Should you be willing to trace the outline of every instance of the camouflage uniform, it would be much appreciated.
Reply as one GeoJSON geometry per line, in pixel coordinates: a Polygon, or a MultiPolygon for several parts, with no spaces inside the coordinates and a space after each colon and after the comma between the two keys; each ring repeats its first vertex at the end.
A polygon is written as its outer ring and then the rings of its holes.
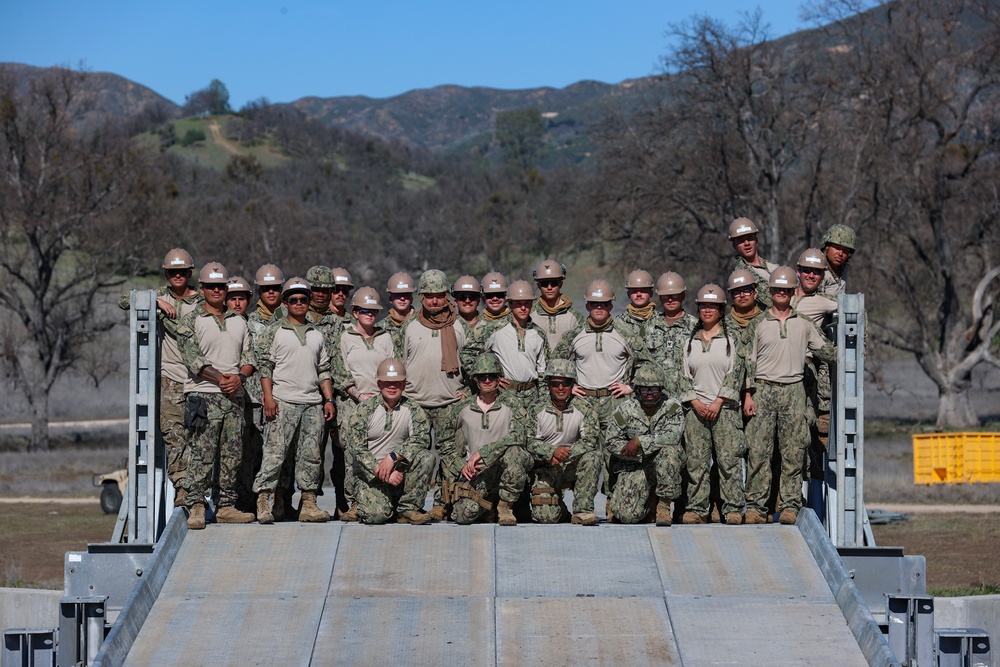
{"type": "Polygon", "coordinates": [[[452,489],[452,519],[460,524],[473,523],[488,510],[496,497],[511,504],[517,500],[525,487],[533,461],[524,447],[524,432],[526,416],[504,392],[500,392],[498,397],[485,413],[479,405],[476,397],[467,398],[451,406],[444,435],[439,443],[443,476],[452,489]],[[471,481],[465,480],[461,473],[463,466],[478,451],[485,467],[471,481]],[[462,491],[455,498],[455,488],[470,487],[472,492],[462,491]]]}
{"type": "Polygon", "coordinates": [[[396,513],[422,510],[435,464],[433,455],[430,451],[430,422],[424,410],[413,401],[404,397],[394,408],[389,409],[381,397],[373,397],[359,404],[350,420],[348,432],[348,447],[353,465],[355,484],[353,489],[360,519],[366,523],[376,524],[385,523],[396,513]],[[379,480],[375,474],[378,463],[392,451],[404,460],[404,480],[401,486],[393,486],[379,480]]]}
{"type": "Polygon", "coordinates": [[[726,337],[723,329],[705,345],[697,335],[690,340],[691,349],[684,347],[684,373],[680,382],[681,390],[680,401],[685,404],[684,444],[688,477],[687,498],[687,510],[707,519],[710,512],[710,472],[713,462],[718,472],[723,514],[743,513],[745,502],[742,463],[747,447],[741,416],[740,393],[745,381],[745,362],[739,351],[735,336],[726,337]],[[719,365],[718,372],[724,374],[720,385],[700,391],[694,382],[696,374],[703,378],[711,373],[697,373],[704,363],[719,365]],[[708,405],[720,396],[725,401],[716,419],[709,422],[700,417],[690,405],[691,401],[697,399],[708,405]],[[696,362],[690,363],[693,354],[696,362]],[[725,355],[718,355],[726,348],[725,355]]]}
{"type": "Polygon", "coordinates": [[[555,313],[549,313],[543,307],[541,299],[536,300],[531,312],[531,318],[546,334],[550,350],[555,350],[573,330],[583,326],[586,318],[582,314],[572,307],[572,302],[567,296],[561,295],[559,305],[555,313]]]}
{"type": "Polygon", "coordinates": [[[655,308],[651,308],[651,316],[641,319],[628,310],[619,314],[614,317],[616,327],[631,340],[641,340],[646,323],[655,318],[656,314],[655,308]]]}
{"type": "Polygon", "coordinates": [[[310,332],[320,333],[312,324],[297,327],[284,319],[267,328],[258,340],[257,351],[261,377],[272,379],[272,396],[278,405],[278,413],[275,419],[265,423],[262,464],[253,486],[255,493],[283,488],[290,452],[294,452],[294,472],[296,484],[302,492],[314,492],[321,488],[323,481],[323,470],[320,446],[324,431],[323,398],[319,390],[320,383],[330,379],[330,363],[325,344],[325,337],[310,345],[310,332]],[[287,383],[275,378],[276,371],[280,376],[284,371],[275,352],[283,345],[287,345],[289,331],[297,338],[291,349],[309,363],[311,374],[296,372],[294,382],[287,383]],[[284,400],[291,396],[299,396],[297,401],[284,400]],[[284,390],[286,384],[293,384],[287,394],[284,390]]]}
{"type": "Polygon", "coordinates": [[[755,266],[749,263],[740,255],[736,262],[735,270],[742,269],[748,270],[754,277],[757,293],[757,301],[765,308],[770,307],[772,304],[768,282],[770,273],[776,269],[778,265],[763,258],[758,256],[761,266],[755,266]]]}
{"type": "MultiPolygon", "coordinates": [[[[218,463],[219,495],[218,508],[233,506],[237,500],[236,483],[242,456],[242,440],[244,424],[244,394],[241,389],[235,397],[227,397],[219,391],[197,391],[197,382],[190,379],[184,384],[187,396],[201,397],[208,403],[207,425],[190,434],[188,470],[183,483],[186,494],[184,502],[189,508],[198,503],[202,503],[210,491],[214,467],[218,463]]],[[[177,340],[181,356],[193,379],[205,366],[211,365],[222,373],[235,373],[243,366],[256,364],[245,319],[229,310],[225,314],[223,322],[199,305],[195,310],[181,319],[177,326],[177,340]],[[216,326],[224,337],[240,349],[240,359],[234,369],[205,356],[195,319],[211,321],[208,327],[216,326]]]]}
{"type": "Polygon", "coordinates": [[[810,437],[806,416],[807,407],[803,376],[806,354],[811,352],[814,357],[832,363],[836,357],[836,350],[810,319],[798,316],[794,311],[783,323],[766,310],[758,325],[748,363],[748,377],[754,378],[756,415],[747,425],[747,436],[749,448],[746,493],[747,509],[762,515],[767,513],[766,503],[771,483],[771,460],[776,435],[781,461],[779,511],[790,510],[797,513],[802,504],[802,472],[810,437]],[[779,364],[786,367],[771,376],[761,372],[762,361],[767,358],[780,358],[779,364]]]}
{"type": "Polygon", "coordinates": [[[616,519],[625,523],[638,523],[648,514],[651,489],[659,499],[670,500],[678,498],[681,493],[681,472],[684,466],[685,454],[680,442],[684,426],[683,409],[675,398],[663,398],[652,417],[648,417],[638,399],[633,396],[619,403],[612,416],[606,434],[606,450],[609,456],[610,509],[616,519]],[[637,457],[627,458],[619,453],[632,437],[639,437],[640,447],[637,457]]]}
{"type": "MultiPolygon", "coordinates": [[[[166,455],[167,475],[175,487],[179,489],[186,474],[188,457],[188,433],[183,424],[185,404],[184,383],[187,373],[182,361],[177,343],[177,326],[179,319],[193,311],[204,299],[200,293],[178,300],[167,285],[156,289],[156,297],[167,301],[177,310],[177,318],[170,318],[157,308],[157,323],[160,346],[160,367],[159,425],[166,455]]],[[[123,310],[129,310],[131,306],[131,293],[127,292],[118,299],[118,307],[123,310]]]]}
{"type": "Polygon", "coordinates": [[[529,414],[529,437],[527,441],[527,450],[535,460],[532,470],[531,507],[532,520],[541,523],[558,523],[562,517],[562,489],[572,484],[574,495],[572,512],[594,512],[594,501],[603,464],[603,456],[599,446],[599,428],[596,414],[577,405],[578,398],[572,398],[567,408],[560,412],[549,401],[535,406],[529,414]],[[570,447],[570,457],[565,461],[553,467],[550,463],[556,448],[564,445],[570,447]]]}
{"type": "Polygon", "coordinates": [[[699,320],[689,313],[685,313],[681,319],[672,324],[668,324],[663,316],[654,317],[647,321],[642,331],[642,342],[641,363],[650,362],[660,369],[664,376],[665,382],[664,391],[668,397],[676,398],[680,392],[679,381],[683,374],[682,365],[683,350],[699,320]]]}

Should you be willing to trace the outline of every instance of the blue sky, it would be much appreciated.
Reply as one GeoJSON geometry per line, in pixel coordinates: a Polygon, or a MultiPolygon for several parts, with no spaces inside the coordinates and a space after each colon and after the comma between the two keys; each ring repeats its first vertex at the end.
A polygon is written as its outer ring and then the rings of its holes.
{"type": "Polygon", "coordinates": [[[474,0],[433,2],[360,0],[191,1],[151,2],[116,0],[5,0],[0,3],[0,62],[17,62],[39,66],[62,65],[118,74],[152,89],[177,103],[216,77],[229,87],[233,108],[263,96],[274,102],[288,102],[306,96],[364,95],[385,98],[414,89],[449,84],[515,89],[545,86],[562,87],[586,78],[611,83],[658,72],[658,58],[669,48],[668,27],[700,12],[735,25],[741,14],[760,8],[774,38],[807,27],[799,21],[799,0],[710,0],[528,1],[482,2],[474,0]]]}

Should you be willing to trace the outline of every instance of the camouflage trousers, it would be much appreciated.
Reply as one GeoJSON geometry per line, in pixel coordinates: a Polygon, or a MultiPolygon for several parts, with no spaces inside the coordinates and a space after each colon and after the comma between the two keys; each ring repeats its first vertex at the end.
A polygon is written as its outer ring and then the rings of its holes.
{"type": "Polygon", "coordinates": [[[322,486],[323,470],[320,449],[325,423],[321,404],[294,404],[277,400],[278,412],[275,419],[266,423],[264,430],[263,458],[261,468],[254,482],[254,492],[273,491],[279,483],[282,469],[290,454],[294,455],[294,479],[301,491],[315,492],[322,486]]]}
{"type": "Polygon", "coordinates": [[[211,490],[213,474],[218,464],[219,507],[232,506],[237,501],[236,482],[242,456],[242,443],[244,420],[244,400],[242,396],[234,398],[228,397],[220,393],[198,393],[187,394],[200,397],[208,403],[207,424],[199,430],[190,432],[189,459],[183,485],[186,492],[185,503],[189,508],[197,502],[202,502],[211,490]]]}
{"type": "Polygon", "coordinates": [[[531,511],[532,520],[539,523],[558,523],[562,517],[562,490],[571,484],[574,495],[572,512],[593,512],[600,474],[603,467],[603,458],[597,450],[585,454],[572,461],[553,466],[546,463],[536,462],[532,470],[531,511]]]}
{"type": "Polygon", "coordinates": [[[776,436],[780,460],[779,501],[777,511],[788,509],[798,512],[802,505],[802,471],[810,438],[806,415],[806,397],[803,382],[784,385],[758,382],[754,398],[757,415],[747,424],[748,462],[746,489],[747,508],[765,515],[768,511],[766,505],[772,477],[771,462],[776,436]]]}
{"type": "MultiPolygon", "coordinates": [[[[499,462],[479,472],[470,483],[473,490],[491,501],[497,497],[511,504],[517,501],[528,481],[528,476],[533,464],[533,459],[523,447],[511,446],[506,451],[499,462]]],[[[457,524],[471,524],[486,512],[486,508],[471,498],[462,497],[454,501],[452,506],[451,517],[457,524]]]]}
{"type": "MultiPolygon", "coordinates": [[[[351,418],[357,410],[357,404],[350,398],[342,398],[338,395],[336,402],[338,439],[339,450],[334,450],[335,458],[333,467],[331,471],[331,479],[336,487],[338,482],[342,484],[344,500],[350,505],[355,504],[356,500],[355,489],[358,483],[353,466],[353,457],[350,452],[350,448],[346,446],[349,438],[349,424],[351,418]],[[340,470],[341,463],[337,460],[341,455],[343,459],[342,466],[344,470],[340,470]]],[[[337,495],[339,502],[341,493],[338,488],[337,495]]]]}
{"type": "Polygon", "coordinates": [[[413,455],[401,486],[393,486],[376,479],[370,482],[365,482],[356,477],[355,494],[358,514],[362,522],[370,524],[381,524],[387,522],[397,513],[422,510],[429,486],[434,464],[433,454],[428,451],[417,451],[413,455]]]}
{"type": "Polygon", "coordinates": [[[714,422],[706,422],[692,409],[685,409],[684,443],[688,480],[686,509],[707,519],[710,511],[710,474],[713,464],[718,472],[723,515],[734,511],[743,514],[745,501],[742,461],[747,449],[746,439],[742,426],[742,418],[739,409],[723,408],[714,422]]]}
{"type": "Polygon", "coordinates": [[[183,391],[183,383],[174,381],[166,377],[160,377],[160,412],[159,419],[161,435],[165,447],[167,474],[176,489],[181,487],[188,465],[188,444],[189,434],[183,425],[186,397],[183,391]]]}
{"type": "Polygon", "coordinates": [[[262,463],[263,445],[263,410],[261,404],[251,403],[248,397],[244,407],[243,451],[237,479],[237,508],[243,511],[255,512],[256,502],[256,495],[253,490],[254,481],[262,463]]]}
{"type": "Polygon", "coordinates": [[[586,397],[577,397],[572,400],[580,402],[582,408],[588,408],[594,411],[598,418],[599,429],[598,440],[598,449],[601,454],[603,479],[603,492],[610,497],[609,455],[605,447],[605,435],[611,417],[620,401],[628,399],[618,399],[613,396],[595,397],[584,396],[586,397]]]}
{"type": "Polygon", "coordinates": [[[615,518],[623,523],[638,523],[648,514],[651,490],[659,499],[670,500],[677,499],[681,493],[681,472],[684,466],[685,454],[681,445],[663,447],[651,460],[641,461],[626,459],[612,455],[609,464],[610,508],[615,518]]]}
{"type": "Polygon", "coordinates": [[[434,455],[434,465],[432,471],[431,484],[436,484],[434,492],[434,505],[444,505],[445,503],[443,498],[441,486],[438,482],[442,479],[443,473],[440,468],[440,451],[437,444],[440,439],[439,434],[448,427],[448,418],[450,414],[451,405],[447,406],[432,408],[422,406],[428,417],[431,423],[432,437],[432,452],[434,455]]]}

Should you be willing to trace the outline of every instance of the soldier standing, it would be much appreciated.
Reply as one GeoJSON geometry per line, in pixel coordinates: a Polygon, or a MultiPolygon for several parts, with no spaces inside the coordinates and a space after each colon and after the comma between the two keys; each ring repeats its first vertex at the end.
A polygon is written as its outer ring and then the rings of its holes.
{"type": "Polygon", "coordinates": [[[823,238],[823,252],[828,264],[820,290],[825,293],[834,297],[841,293],[846,291],[846,272],[848,263],[856,248],[856,235],[854,229],[846,225],[840,224],[834,224],[826,233],[823,238]]]}
{"type": "Polygon", "coordinates": [[[241,460],[244,416],[244,382],[256,370],[246,319],[225,308],[229,272],[219,262],[210,262],[201,269],[199,281],[204,302],[178,322],[177,333],[181,355],[190,375],[183,388],[187,397],[185,421],[191,432],[188,470],[184,480],[185,496],[184,501],[189,510],[188,528],[205,529],[205,497],[210,492],[215,465],[219,468],[219,498],[216,520],[222,523],[249,523],[255,516],[236,509],[236,480],[241,460]]]}
{"type": "Polygon", "coordinates": [[[685,455],[680,441],[684,426],[683,409],[676,399],[666,397],[663,391],[664,380],[660,368],[646,363],[637,370],[634,382],[636,390],[632,397],[619,403],[612,414],[606,433],[606,448],[609,459],[609,482],[608,521],[617,520],[624,523],[638,523],[648,515],[651,503],[655,498],[655,521],[658,526],[671,526],[671,502],[681,495],[681,476],[685,455]]]}
{"type": "Polygon", "coordinates": [[[572,391],[576,376],[575,366],[567,360],[552,359],[544,372],[549,398],[531,407],[528,417],[527,449],[535,461],[531,474],[531,514],[534,521],[540,523],[556,523],[562,520],[565,506],[562,500],[563,488],[572,484],[573,502],[572,524],[598,525],[600,519],[594,512],[594,503],[603,462],[598,421],[593,411],[584,411],[574,399],[572,391]]]}
{"type": "Polygon", "coordinates": [[[499,360],[502,368],[501,389],[510,392],[525,408],[539,397],[538,378],[544,371],[548,354],[546,334],[531,319],[531,309],[535,297],[531,284],[520,279],[511,284],[506,295],[511,314],[508,323],[501,327],[495,328],[483,346],[486,351],[493,352],[499,360]]]}
{"type": "Polygon", "coordinates": [[[686,296],[686,285],[682,277],[674,272],[666,272],[659,277],[656,283],[656,291],[664,310],[662,317],[653,317],[646,322],[642,331],[642,342],[645,349],[644,354],[652,362],[659,365],[664,372],[665,388],[668,396],[677,397],[679,389],[676,383],[681,375],[681,349],[687,342],[699,319],[684,311],[684,300],[686,296]]]}
{"type": "Polygon", "coordinates": [[[492,271],[484,275],[481,284],[481,288],[483,297],[484,309],[481,315],[485,324],[495,323],[506,318],[510,312],[506,302],[506,294],[508,287],[508,283],[505,277],[499,272],[492,271]]]}
{"type": "MultiPolygon", "coordinates": [[[[251,385],[255,384],[259,387],[258,373],[253,373],[244,384],[244,427],[242,439],[243,446],[240,467],[237,477],[237,498],[236,507],[242,511],[252,512],[255,506],[255,497],[252,491],[253,481],[260,464],[262,452],[262,441],[257,438],[259,433],[254,424],[254,415],[250,389],[251,385]]],[[[247,319],[247,311],[253,292],[246,280],[240,276],[233,276],[228,280],[226,303],[227,309],[247,319]]],[[[252,329],[250,329],[251,348],[254,344],[254,337],[252,329]]]]}
{"type": "Polygon", "coordinates": [[[361,522],[372,524],[386,523],[395,513],[398,523],[422,525],[432,521],[431,517],[422,511],[434,466],[434,458],[430,450],[430,422],[425,412],[413,401],[403,396],[406,374],[404,363],[395,358],[387,358],[379,363],[376,373],[379,396],[362,402],[350,419],[348,445],[356,479],[355,489],[357,511],[361,522]]]}
{"type": "Polygon", "coordinates": [[[757,299],[766,307],[771,305],[768,284],[768,277],[777,265],[762,258],[758,251],[758,227],[750,218],[741,217],[733,220],[729,227],[729,237],[732,245],[737,254],[736,269],[745,269],[751,272],[754,277],[757,293],[757,299]]]}
{"type": "Polygon", "coordinates": [[[480,323],[478,308],[481,300],[481,287],[479,281],[468,275],[462,275],[453,284],[451,293],[456,305],[459,316],[466,324],[470,331],[475,331],[480,323]]]}
{"type": "Polygon", "coordinates": [[[406,320],[414,316],[416,312],[412,305],[415,288],[415,282],[409,274],[404,272],[397,272],[391,276],[387,282],[386,290],[390,307],[388,315],[382,323],[383,328],[392,335],[396,334],[406,320]]]}
{"type": "Polygon", "coordinates": [[[494,507],[494,498],[499,498],[495,506],[498,523],[505,526],[517,525],[512,508],[525,487],[533,460],[524,447],[524,413],[500,391],[501,366],[495,355],[483,352],[472,367],[472,376],[479,389],[478,395],[461,401],[449,410],[447,436],[440,444],[443,477],[448,490],[446,497],[452,504],[451,516],[458,524],[471,524],[485,514],[489,517],[494,507]]]}
{"type": "MultiPolygon", "coordinates": [[[[395,338],[395,356],[403,361],[407,371],[405,393],[426,411],[431,422],[435,442],[441,438],[447,418],[448,407],[466,397],[459,359],[460,352],[467,339],[467,327],[459,321],[454,305],[449,301],[447,279],[442,271],[433,269],[424,272],[420,277],[418,287],[422,303],[417,316],[406,321],[395,338]]],[[[439,487],[435,494],[435,502],[430,514],[434,520],[443,520],[446,516],[445,500],[439,487]]]]}
{"type": "Polygon", "coordinates": [[[630,302],[626,311],[617,315],[615,319],[620,329],[626,331],[633,340],[641,337],[643,327],[646,322],[655,316],[655,305],[652,301],[654,283],[651,275],[645,271],[640,269],[632,272],[626,277],[626,291],[630,302]]]}
{"type": "Polygon", "coordinates": [[[553,259],[546,259],[539,263],[533,271],[533,277],[541,292],[532,313],[532,320],[546,332],[550,351],[557,349],[564,335],[583,325],[584,318],[578,311],[572,308],[572,300],[560,292],[567,272],[564,266],[553,259]]]}
{"type": "MultiPolygon", "coordinates": [[[[376,396],[380,393],[377,376],[377,370],[383,361],[394,356],[392,336],[374,323],[382,306],[376,289],[366,286],[357,290],[351,301],[354,324],[342,332],[339,346],[343,361],[343,378],[335,382],[351,400],[338,402],[338,422],[341,443],[349,444],[350,419],[360,403],[376,396]]],[[[339,518],[343,521],[355,521],[359,519],[355,491],[357,483],[351,458],[351,449],[348,445],[345,449],[345,492],[351,508],[339,518]]]]}
{"type": "MultiPolygon", "coordinates": [[[[184,506],[184,490],[183,481],[186,474],[188,459],[188,435],[184,425],[185,394],[184,383],[188,377],[188,371],[181,357],[177,341],[177,324],[182,317],[194,311],[203,298],[201,293],[191,288],[189,283],[194,267],[192,256],[185,249],[175,248],[166,253],[161,267],[168,284],[156,289],[157,305],[157,319],[160,348],[160,365],[159,424],[166,455],[167,475],[175,489],[175,507],[184,506]]],[[[118,301],[119,308],[127,311],[130,307],[130,293],[124,293],[118,301]]]]}
{"type": "Polygon", "coordinates": [[[746,427],[749,449],[746,489],[747,510],[745,516],[745,523],[765,523],[766,504],[771,482],[771,461],[776,433],[780,458],[780,523],[794,524],[802,504],[802,470],[810,440],[806,414],[806,399],[803,377],[807,353],[832,364],[835,360],[835,349],[810,319],[799,316],[790,306],[798,282],[797,274],[789,267],[777,267],[769,280],[772,303],[757,325],[748,361],[748,376],[752,378],[753,394],[745,399],[744,414],[754,417],[746,427]]]}
{"type": "Polygon", "coordinates": [[[324,423],[332,421],[335,411],[329,359],[323,334],[307,318],[310,299],[310,287],[304,279],[294,276],[283,285],[282,296],[287,313],[284,319],[267,329],[258,341],[264,414],[266,420],[263,462],[254,484],[254,490],[257,495],[257,517],[260,524],[269,524],[281,519],[284,489],[278,484],[282,469],[290,452],[294,454],[294,476],[301,493],[301,503],[298,519],[303,522],[327,522],[330,515],[316,505],[316,497],[323,480],[320,446],[323,436],[324,423]]]}
{"type": "Polygon", "coordinates": [[[739,353],[736,338],[729,333],[724,318],[726,302],[724,290],[713,283],[700,288],[696,298],[700,321],[684,348],[680,400],[686,406],[684,436],[688,485],[687,511],[683,514],[683,523],[703,524],[708,520],[710,512],[710,473],[713,463],[718,471],[723,512],[727,525],[742,524],[745,501],[742,462],[746,449],[740,406],[740,394],[745,380],[745,363],[739,353]]]}

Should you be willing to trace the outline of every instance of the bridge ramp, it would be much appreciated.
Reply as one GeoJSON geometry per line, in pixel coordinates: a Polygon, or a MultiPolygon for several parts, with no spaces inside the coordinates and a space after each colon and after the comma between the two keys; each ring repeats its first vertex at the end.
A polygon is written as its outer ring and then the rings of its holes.
{"type": "Polygon", "coordinates": [[[270,665],[383,664],[542,665],[612,664],[649,665],[862,665],[867,664],[798,528],[783,526],[551,526],[361,525],[284,523],[272,526],[214,525],[186,536],[164,586],[131,649],[126,665],[270,665]]]}

